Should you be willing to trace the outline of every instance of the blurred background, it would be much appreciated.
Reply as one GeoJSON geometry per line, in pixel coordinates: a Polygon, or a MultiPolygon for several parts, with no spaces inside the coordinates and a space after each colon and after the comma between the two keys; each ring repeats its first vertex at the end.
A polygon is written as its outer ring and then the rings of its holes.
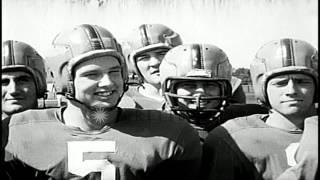
{"type": "MultiPolygon", "coordinates": [[[[306,40],[318,48],[318,0],[312,0],[2,0],[2,40],[14,39],[26,42],[36,48],[43,57],[50,57],[54,52],[50,52],[50,44],[56,34],[66,28],[85,23],[101,25],[111,31],[118,40],[122,40],[132,28],[136,27],[143,23],[162,23],[172,28],[180,34],[185,43],[199,42],[215,44],[226,52],[233,66],[236,75],[245,79],[250,63],[259,47],[271,40],[288,37],[306,40]]],[[[53,62],[48,62],[49,66],[55,66],[53,62]]],[[[245,89],[251,90],[250,86],[245,89]]]]}

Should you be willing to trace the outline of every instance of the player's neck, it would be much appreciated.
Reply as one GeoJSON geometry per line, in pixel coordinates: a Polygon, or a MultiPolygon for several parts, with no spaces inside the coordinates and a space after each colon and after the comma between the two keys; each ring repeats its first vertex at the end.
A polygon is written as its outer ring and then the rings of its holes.
{"type": "Polygon", "coordinates": [[[272,127],[285,130],[288,131],[292,131],[300,129],[294,124],[290,121],[284,116],[278,112],[272,109],[270,112],[270,114],[266,121],[266,124],[272,127]]]}
{"type": "Polygon", "coordinates": [[[308,112],[300,116],[295,115],[289,116],[285,116],[278,112],[272,109],[269,117],[266,121],[266,124],[270,125],[270,126],[289,131],[302,130],[303,130],[303,127],[305,118],[306,118],[315,114],[315,111],[311,109],[310,112],[308,112]]]}
{"type": "Polygon", "coordinates": [[[118,114],[118,108],[105,112],[99,112],[104,114],[98,114],[97,113],[85,108],[86,107],[79,107],[77,103],[69,101],[67,107],[63,113],[63,117],[64,123],[68,126],[76,127],[79,128],[84,131],[91,131],[100,130],[106,126],[110,125],[116,122],[118,114]],[[94,113],[98,115],[96,117],[94,113]]]}
{"type": "Polygon", "coordinates": [[[288,119],[300,129],[304,129],[304,123],[305,119],[311,116],[317,115],[317,111],[315,107],[316,106],[310,106],[310,108],[307,108],[307,111],[298,113],[290,116],[287,116],[288,119]]]}
{"type": "Polygon", "coordinates": [[[142,87],[138,89],[139,93],[140,93],[145,96],[156,100],[159,101],[163,101],[163,99],[161,95],[161,88],[159,88],[151,84],[147,83],[143,83],[143,87],[142,87]]]}

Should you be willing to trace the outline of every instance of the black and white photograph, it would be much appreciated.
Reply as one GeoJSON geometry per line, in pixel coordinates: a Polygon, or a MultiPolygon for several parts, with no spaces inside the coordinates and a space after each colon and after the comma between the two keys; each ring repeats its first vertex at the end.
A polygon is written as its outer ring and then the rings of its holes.
{"type": "Polygon", "coordinates": [[[318,120],[319,88],[318,65],[318,0],[1,0],[2,71],[2,108],[0,166],[0,179],[7,180],[207,180],[314,180],[319,178],[318,161],[318,120]]]}

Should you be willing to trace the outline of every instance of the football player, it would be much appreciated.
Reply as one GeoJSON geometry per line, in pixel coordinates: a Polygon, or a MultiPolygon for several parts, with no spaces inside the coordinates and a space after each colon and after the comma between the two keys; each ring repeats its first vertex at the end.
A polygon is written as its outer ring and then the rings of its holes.
{"type": "MultiPolygon", "coordinates": [[[[20,112],[30,109],[37,109],[39,104],[38,102],[44,102],[46,98],[46,73],[44,60],[35,49],[28,44],[20,41],[12,40],[8,40],[2,43],[2,72],[1,76],[2,80],[2,110],[1,137],[2,143],[0,155],[1,163],[3,163],[4,155],[4,146],[7,142],[8,138],[8,127],[9,121],[7,117],[20,112]]],[[[6,177],[3,173],[0,176],[6,177]]]]}
{"type": "Polygon", "coordinates": [[[252,114],[257,111],[260,112],[267,113],[267,109],[255,104],[242,105],[240,104],[229,105],[229,101],[232,96],[231,75],[232,67],[227,56],[222,49],[214,45],[208,44],[184,44],[171,49],[165,56],[160,68],[160,75],[162,83],[162,91],[164,95],[168,109],[188,120],[189,123],[197,129],[202,140],[205,139],[209,131],[223,122],[229,119],[241,116],[252,114]]]}
{"type": "Polygon", "coordinates": [[[269,42],[262,46],[258,51],[250,67],[252,81],[256,97],[261,103],[270,108],[270,113],[263,115],[259,114],[233,119],[212,130],[204,143],[202,179],[314,179],[316,173],[318,161],[318,117],[317,110],[315,105],[318,101],[318,53],[316,49],[307,42],[301,40],[285,38],[269,42]]]}
{"type": "Polygon", "coordinates": [[[132,98],[136,102],[137,108],[148,109],[161,109],[164,104],[164,100],[161,93],[160,75],[159,68],[161,62],[165,54],[172,48],[178,45],[182,44],[182,41],[178,33],[177,33],[170,28],[162,24],[142,24],[137,28],[132,31],[126,40],[123,44],[124,53],[127,59],[128,63],[129,70],[137,77],[136,82],[139,86],[129,86],[129,90],[125,94],[132,98]]]}
{"type": "Polygon", "coordinates": [[[46,76],[45,65],[44,60],[35,49],[28,44],[20,41],[10,40],[6,40],[2,45],[2,113],[2,119],[13,114],[29,109],[36,109],[38,106],[38,99],[45,99],[46,95],[46,76]]]}
{"type": "Polygon", "coordinates": [[[96,25],[83,24],[58,34],[53,41],[53,46],[59,50],[67,60],[67,92],[66,96],[68,100],[67,106],[42,110],[35,110],[19,113],[11,116],[9,128],[9,140],[5,150],[14,157],[6,160],[5,169],[13,178],[22,174],[24,179],[118,179],[122,180],[145,179],[197,179],[200,166],[201,148],[197,133],[191,126],[182,119],[174,115],[154,110],[123,109],[118,107],[118,103],[126,90],[128,77],[126,64],[120,46],[112,34],[104,28],[96,25]]]}

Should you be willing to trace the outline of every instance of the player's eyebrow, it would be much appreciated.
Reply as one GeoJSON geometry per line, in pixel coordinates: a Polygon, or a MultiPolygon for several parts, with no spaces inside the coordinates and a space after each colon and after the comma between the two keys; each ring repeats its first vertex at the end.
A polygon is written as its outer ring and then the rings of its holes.
{"type": "Polygon", "coordinates": [[[14,78],[16,79],[32,79],[32,76],[30,75],[22,75],[20,76],[14,78]]]}
{"type": "Polygon", "coordinates": [[[269,80],[272,81],[281,81],[288,80],[291,78],[285,77],[276,77],[269,80]]]}
{"type": "Polygon", "coordinates": [[[156,53],[161,52],[166,52],[170,50],[164,48],[160,49],[157,49],[152,52],[158,52],[156,53]]]}
{"type": "Polygon", "coordinates": [[[110,67],[109,70],[121,70],[121,67],[118,65],[112,67],[110,67]]]}

